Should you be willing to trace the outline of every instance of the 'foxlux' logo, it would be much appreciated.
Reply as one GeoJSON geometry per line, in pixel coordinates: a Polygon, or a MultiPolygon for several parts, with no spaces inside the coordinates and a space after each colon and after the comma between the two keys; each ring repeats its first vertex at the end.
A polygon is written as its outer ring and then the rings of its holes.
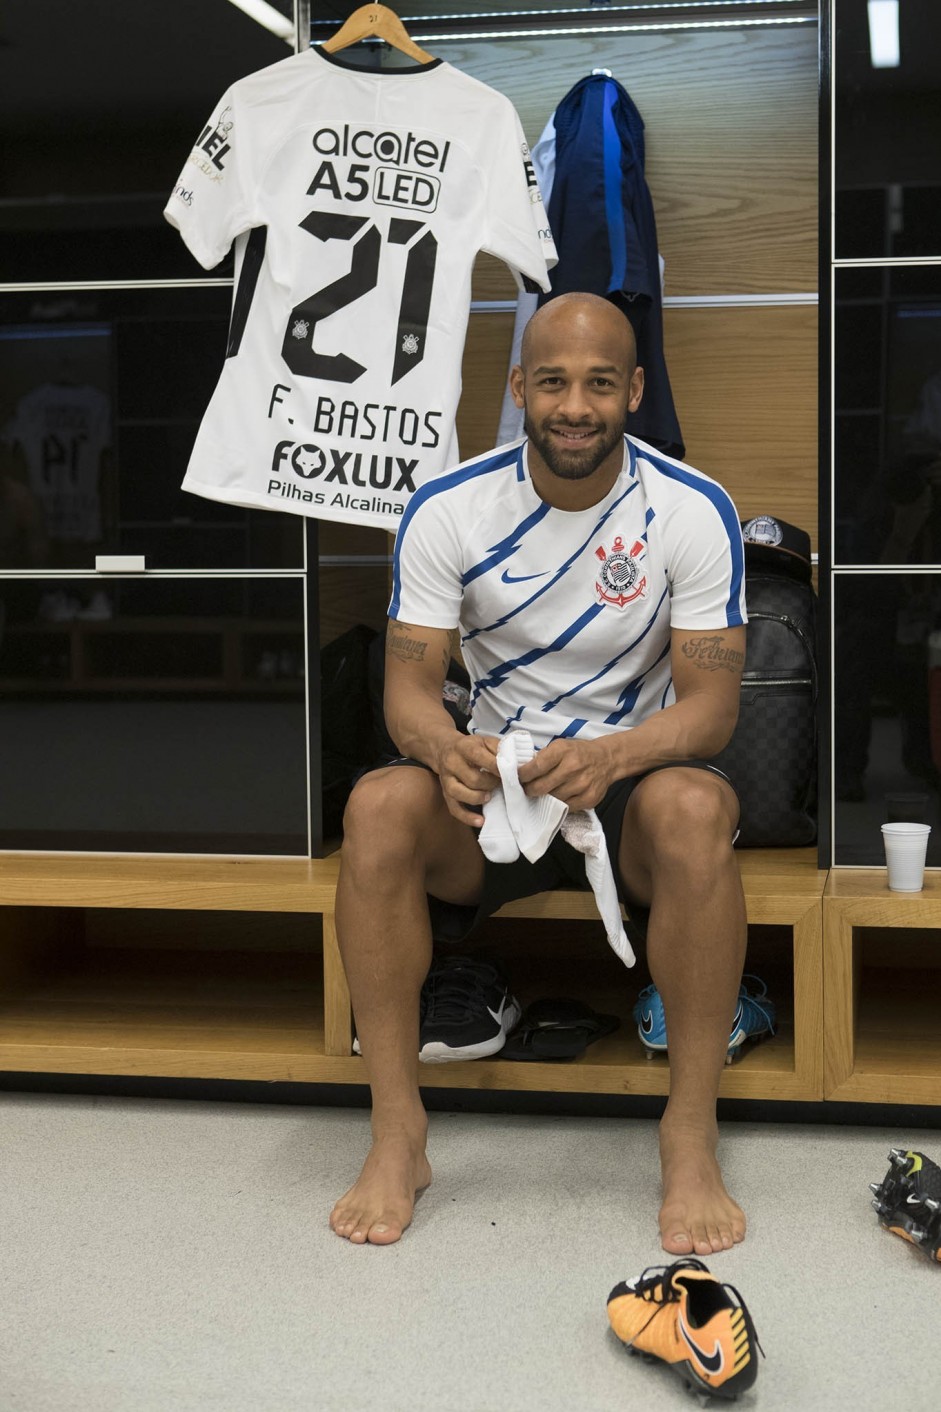
{"type": "Polygon", "coordinates": [[[413,493],[416,488],[413,477],[419,461],[397,456],[344,452],[329,447],[329,468],[327,452],[315,444],[279,441],[274,448],[271,471],[278,474],[286,460],[296,475],[307,481],[323,477],[324,483],[332,482],[360,487],[413,493]]]}
{"type": "Polygon", "coordinates": [[[599,578],[595,585],[596,591],[603,602],[622,608],[628,603],[646,594],[647,580],[645,575],[640,577],[640,561],[646,553],[644,544],[639,540],[634,543],[629,551],[625,550],[622,538],[617,536],[609,553],[602,544],[595,549],[595,556],[601,563],[599,578]]]}

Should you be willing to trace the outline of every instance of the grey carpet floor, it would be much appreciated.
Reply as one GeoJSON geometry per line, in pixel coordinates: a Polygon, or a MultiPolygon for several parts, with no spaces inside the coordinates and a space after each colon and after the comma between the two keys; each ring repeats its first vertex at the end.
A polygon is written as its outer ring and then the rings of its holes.
{"type": "MultiPolygon", "coordinates": [[[[614,1283],[662,1260],[655,1225],[658,1179],[655,1124],[648,1120],[432,1113],[430,1150],[435,1177],[403,1242],[391,1248],[351,1248],[326,1226],[330,1206],[357,1173],[369,1136],[364,1110],[3,1093],[0,1153],[0,1409],[4,1412],[533,1412],[607,1412],[626,1408],[687,1409],[696,1405],[668,1370],[627,1356],[607,1326],[605,1300],[614,1283]]],[[[709,1262],[715,1275],[736,1285],[749,1305],[767,1356],[742,1410],[937,1409],[937,1350],[941,1321],[941,1269],[877,1226],[866,1184],[883,1176],[890,1144],[914,1145],[941,1161],[938,1131],[729,1123],[723,1130],[722,1157],[730,1187],[750,1215],[750,1235],[742,1246],[709,1262]]]]}

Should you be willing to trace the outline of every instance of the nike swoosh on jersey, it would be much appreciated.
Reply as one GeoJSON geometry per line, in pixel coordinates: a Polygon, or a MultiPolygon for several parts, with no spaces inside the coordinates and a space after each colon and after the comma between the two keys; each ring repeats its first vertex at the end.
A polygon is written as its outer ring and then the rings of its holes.
{"type": "Polygon", "coordinates": [[[721,1371],[723,1364],[723,1354],[720,1341],[716,1339],[712,1354],[706,1354],[691,1337],[686,1328],[683,1318],[679,1316],[678,1325],[681,1334],[696,1359],[707,1372],[715,1374],[721,1371]]]}
{"type": "Polygon", "coordinates": [[[539,573],[519,576],[510,575],[507,569],[501,575],[501,581],[506,584],[518,583],[532,580],[536,578],[545,576],[548,571],[543,571],[539,573]]]}

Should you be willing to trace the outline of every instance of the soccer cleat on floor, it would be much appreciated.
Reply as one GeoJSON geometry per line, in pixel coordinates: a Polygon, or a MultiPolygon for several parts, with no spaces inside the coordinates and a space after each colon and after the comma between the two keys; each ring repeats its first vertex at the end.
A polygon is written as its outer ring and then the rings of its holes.
{"type": "MultiPolygon", "coordinates": [[[[757,977],[749,975],[744,977],[740,988],[735,1015],[731,1026],[726,1063],[730,1063],[746,1041],[772,1036],[775,1032],[776,1014],[774,1003],[768,998],[765,983],[757,977]],[[751,990],[746,983],[751,983],[751,990]]],[[[651,984],[641,991],[633,1011],[639,1037],[649,1058],[658,1053],[665,1053],[668,1047],[663,1002],[655,986],[651,984]]]]}
{"type": "Polygon", "coordinates": [[[756,1352],[762,1352],[751,1317],[739,1293],[730,1285],[719,1283],[700,1260],[687,1256],[667,1266],[651,1267],[640,1276],[617,1285],[608,1297],[608,1315],[612,1328],[630,1352],[665,1362],[694,1392],[732,1401],[754,1384],[757,1374],[756,1352]]]}
{"type": "Polygon", "coordinates": [[[923,1153],[895,1148],[889,1152],[889,1169],[882,1182],[869,1184],[873,1195],[872,1205],[877,1212],[881,1226],[912,1244],[930,1259],[941,1262],[941,1168],[923,1153]]]}
{"type": "MultiPolygon", "coordinates": [[[[469,957],[447,957],[434,960],[424,983],[421,994],[419,1060],[424,1063],[442,1063],[476,1059],[496,1054],[503,1048],[508,1034],[520,1020],[521,1008],[498,970],[489,963],[469,957]]],[[[361,1053],[358,1039],[353,1040],[354,1053],[361,1053]]]]}

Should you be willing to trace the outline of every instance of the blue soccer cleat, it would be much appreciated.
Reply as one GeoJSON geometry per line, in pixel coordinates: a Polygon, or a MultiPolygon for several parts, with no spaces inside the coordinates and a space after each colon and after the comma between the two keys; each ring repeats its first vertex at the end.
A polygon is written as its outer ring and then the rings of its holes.
{"type": "Polygon", "coordinates": [[[660,1052],[667,1052],[666,1027],[663,1003],[655,985],[650,984],[641,991],[633,1010],[633,1019],[637,1024],[639,1036],[649,1058],[660,1052]]]}
{"type": "MultiPolygon", "coordinates": [[[[774,1003],[768,998],[766,984],[754,975],[744,976],[740,989],[736,1011],[731,1025],[726,1063],[730,1063],[747,1040],[755,1040],[773,1035],[775,1031],[776,1013],[774,1003]],[[746,982],[750,982],[753,987],[750,991],[746,982]]],[[[667,1051],[667,1034],[663,1002],[655,986],[651,984],[641,991],[633,1011],[639,1037],[649,1058],[667,1051]]]]}

